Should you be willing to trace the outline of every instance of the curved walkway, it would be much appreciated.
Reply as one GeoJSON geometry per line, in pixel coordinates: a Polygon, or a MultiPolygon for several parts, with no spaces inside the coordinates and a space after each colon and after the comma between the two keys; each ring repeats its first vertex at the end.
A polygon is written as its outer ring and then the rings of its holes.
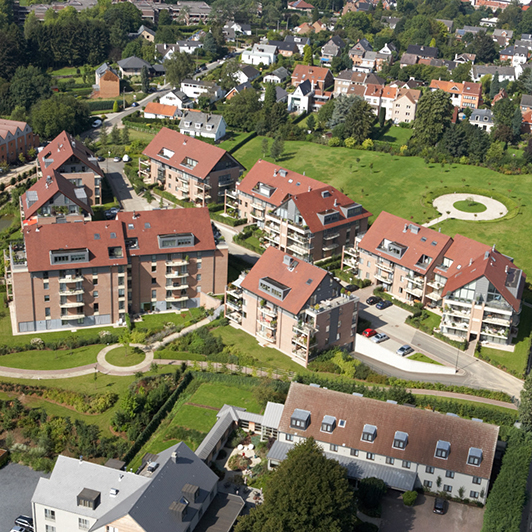
{"type": "Polygon", "coordinates": [[[106,357],[107,353],[116,348],[121,347],[121,344],[112,344],[102,349],[98,354],[97,360],[98,364],[98,371],[109,375],[118,376],[122,376],[133,375],[138,372],[148,371],[154,358],[153,351],[147,349],[141,344],[131,344],[130,347],[137,347],[144,351],[146,356],[143,362],[133,366],[124,366],[126,367],[115,366],[106,361],[106,357]]]}
{"type": "Polygon", "coordinates": [[[484,195],[463,193],[454,193],[452,194],[447,194],[437,197],[433,202],[433,206],[440,212],[441,216],[425,224],[427,228],[448,219],[455,219],[467,221],[482,221],[495,220],[506,215],[508,211],[505,205],[498,201],[484,195]],[[470,199],[486,206],[486,210],[480,213],[469,213],[456,209],[453,204],[459,201],[464,201],[470,199]]]}

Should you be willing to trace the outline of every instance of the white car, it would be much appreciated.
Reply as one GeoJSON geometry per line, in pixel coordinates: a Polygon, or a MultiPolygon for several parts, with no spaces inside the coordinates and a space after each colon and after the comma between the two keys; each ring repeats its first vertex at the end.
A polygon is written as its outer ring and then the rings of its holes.
{"type": "Polygon", "coordinates": [[[97,128],[101,126],[102,125],[102,121],[101,119],[97,119],[92,123],[92,127],[95,128],[97,128]]]}
{"type": "Polygon", "coordinates": [[[131,157],[130,159],[129,155],[125,154],[122,159],[123,162],[127,162],[131,161],[131,157]]]}
{"type": "Polygon", "coordinates": [[[382,333],[379,333],[377,334],[371,338],[372,341],[376,343],[380,343],[385,341],[389,339],[389,338],[386,334],[382,333]]]}

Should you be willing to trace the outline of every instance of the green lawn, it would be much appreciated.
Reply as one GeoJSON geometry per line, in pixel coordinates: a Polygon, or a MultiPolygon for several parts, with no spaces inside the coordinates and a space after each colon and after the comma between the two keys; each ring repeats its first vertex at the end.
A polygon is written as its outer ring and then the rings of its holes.
{"type": "MultiPolygon", "coordinates": [[[[434,189],[447,187],[451,193],[457,187],[477,187],[498,192],[510,198],[521,206],[520,212],[515,218],[492,222],[485,222],[448,220],[432,228],[452,236],[459,233],[489,245],[495,244],[500,251],[513,257],[517,265],[527,271],[532,273],[532,239],[528,238],[532,231],[532,202],[528,202],[532,185],[532,175],[506,176],[485,168],[455,164],[445,166],[426,164],[422,158],[393,156],[384,153],[343,148],[336,148],[300,141],[285,141],[285,154],[278,164],[335,186],[354,200],[360,203],[373,214],[371,221],[384,210],[418,223],[424,223],[439,216],[434,208],[423,204],[422,195],[434,189]],[[523,238],[515,238],[517,226],[523,238]],[[373,162],[373,169],[368,168],[373,162]]],[[[234,156],[248,169],[262,156],[261,148],[262,136],[253,139],[235,152],[234,156]]]]}
{"type": "Polygon", "coordinates": [[[402,128],[397,126],[393,126],[386,132],[378,136],[377,140],[385,142],[392,143],[400,145],[406,145],[411,136],[412,136],[413,130],[409,128],[402,128]]]}
{"type": "Polygon", "coordinates": [[[142,131],[138,131],[131,128],[129,128],[130,140],[132,141],[134,140],[138,140],[146,142],[151,142],[155,136],[156,132],[154,131],[153,133],[142,131]]]}
{"type": "Polygon", "coordinates": [[[168,323],[172,323],[176,325],[180,325],[185,327],[191,324],[191,320],[206,316],[203,308],[190,308],[178,314],[174,313],[161,313],[144,315],[142,319],[142,323],[135,323],[140,328],[144,327],[155,330],[163,328],[168,323]]]}
{"type": "Polygon", "coordinates": [[[174,419],[174,423],[177,425],[188,428],[193,428],[202,432],[207,433],[216,422],[216,410],[209,409],[188,405],[183,405],[177,413],[174,419]]]}
{"type": "Polygon", "coordinates": [[[71,350],[35,350],[27,351],[5,355],[0,357],[0,366],[22,369],[39,370],[58,370],[76,367],[96,363],[98,353],[104,346],[100,344],[96,344],[71,350]]]}
{"type": "Polygon", "coordinates": [[[438,365],[444,365],[440,363],[425,355],[421,353],[415,353],[407,357],[409,358],[409,359],[422,362],[438,365]]]}
{"type": "Polygon", "coordinates": [[[260,413],[262,409],[248,389],[244,389],[237,387],[211,383],[203,383],[190,400],[192,403],[215,407],[219,409],[225,404],[235,405],[246,408],[248,411],[260,413]]]}
{"type": "MultiPolygon", "coordinates": [[[[517,418],[517,411],[513,409],[491,404],[475,402],[462,399],[458,399],[443,397],[436,397],[437,399],[447,401],[451,401],[455,403],[468,405],[475,406],[481,406],[487,408],[491,410],[499,411],[508,414],[514,414],[517,418]]],[[[435,396],[427,395],[421,395],[415,394],[415,397],[423,397],[429,400],[432,398],[435,398],[435,396]]]]}
{"type": "Polygon", "coordinates": [[[473,201],[463,200],[462,201],[458,201],[453,204],[453,207],[461,211],[468,213],[478,213],[486,211],[486,207],[484,204],[473,201]]]}
{"type": "Polygon", "coordinates": [[[425,309],[425,313],[429,315],[428,316],[427,318],[421,321],[422,324],[428,327],[431,331],[435,329],[440,327],[441,319],[441,317],[433,312],[426,310],[425,309]]]}
{"type": "Polygon", "coordinates": [[[52,77],[57,76],[73,76],[77,74],[77,67],[66,67],[53,71],[51,74],[52,77]]]}
{"type": "Polygon", "coordinates": [[[219,147],[225,150],[229,151],[240,142],[251,134],[248,132],[240,133],[229,131],[226,135],[225,139],[219,145],[219,147]]]}
{"type": "Polygon", "coordinates": [[[138,364],[144,361],[146,356],[144,352],[135,349],[130,346],[127,350],[127,355],[125,347],[121,346],[111,350],[107,353],[105,357],[107,362],[115,366],[124,367],[133,366],[138,364]]]}

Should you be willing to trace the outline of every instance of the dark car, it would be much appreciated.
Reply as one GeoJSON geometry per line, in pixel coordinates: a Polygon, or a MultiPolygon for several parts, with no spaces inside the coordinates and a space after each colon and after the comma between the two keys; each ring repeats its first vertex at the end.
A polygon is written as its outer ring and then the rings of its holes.
{"type": "Polygon", "coordinates": [[[370,305],[374,305],[382,301],[383,300],[379,297],[375,296],[371,296],[366,300],[366,304],[370,305]]]}
{"type": "Polygon", "coordinates": [[[15,525],[33,530],[33,521],[32,517],[22,515],[18,517],[14,520],[15,525]]]}
{"type": "Polygon", "coordinates": [[[445,500],[441,498],[437,497],[435,500],[434,505],[433,512],[439,514],[443,515],[445,512],[445,500]]]}
{"type": "Polygon", "coordinates": [[[119,211],[120,213],[120,208],[116,207],[111,207],[110,209],[105,211],[105,217],[108,219],[114,219],[116,215],[119,211]]]}
{"type": "Polygon", "coordinates": [[[133,102],[131,105],[131,107],[137,107],[140,105],[136,102],[133,102]]]}
{"type": "Polygon", "coordinates": [[[97,160],[99,161],[97,162],[101,162],[105,161],[105,158],[102,156],[98,156],[97,160]]]}
{"type": "Polygon", "coordinates": [[[382,310],[392,306],[392,302],[391,302],[387,300],[382,300],[376,304],[376,308],[380,310],[382,310]]]}
{"type": "Polygon", "coordinates": [[[358,285],[350,284],[344,287],[346,292],[353,292],[359,289],[358,285]]]}

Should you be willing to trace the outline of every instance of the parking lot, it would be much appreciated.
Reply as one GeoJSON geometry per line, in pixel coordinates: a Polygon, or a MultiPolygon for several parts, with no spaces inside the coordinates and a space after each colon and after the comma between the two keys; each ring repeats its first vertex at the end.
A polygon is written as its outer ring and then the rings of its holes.
{"type": "Polygon", "coordinates": [[[0,532],[8,532],[12,527],[16,518],[20,515],[27,515],[31,516],[31,498],[39,479],[43,477],[49,478],[50,475],[34,471],[28,467],[17,464],[10,463],[0,470],[0,532]]]}
{"type": "Polygon", "coordinates": [[[404,507],[400,492],[390,491],[383,500],[382,505],[383,509],[381,526],[378,531],[382,532],[481,532],[484,509],[453,502],[447,502],[446,514],[442,515],[433,513],[434,497],[420,495],[414,507],[404,507]]]}

